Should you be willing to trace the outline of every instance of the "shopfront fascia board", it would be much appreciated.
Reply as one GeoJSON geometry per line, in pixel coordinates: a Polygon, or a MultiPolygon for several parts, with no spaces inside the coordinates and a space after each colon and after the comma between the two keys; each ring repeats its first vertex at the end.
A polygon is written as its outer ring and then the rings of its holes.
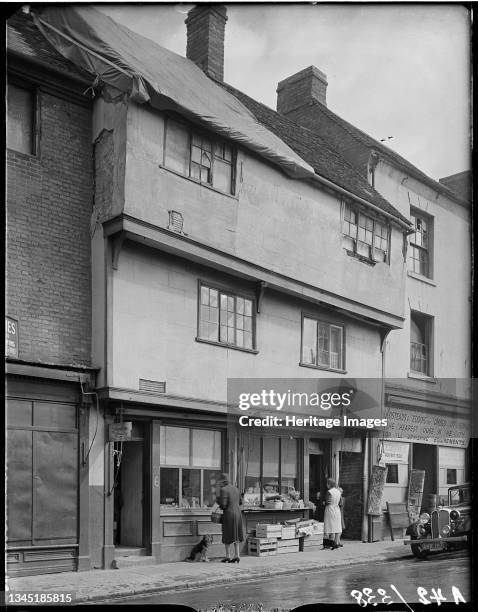
{"type": "Polygon", "coordinates": [[[386,391],[385,400],[385,404],[390,407],[413,410],[420,409],[427,413],[433,413],[438,415],[449,416],[459,418],[467,418],[471,419],[471,401],[455,397],[416,391],[410,392],[386,391]]]}
{"type": "Polygon", "coordinates": [[[112,267],[117,270],[119,263],[119,255],[125,239],[139,243],[223,272],[253,282],[258,283],[262,286],[300,299],[331,308],[346,315],[378,328],[401,329],[404,325],[404,318],[374,308],[336,294],[331,293],[264,268],[260,266],[173,232],[128,215],[122,214],[103,223],[104,236],[110,237],[113,246],[112,255],[112,267]]]}

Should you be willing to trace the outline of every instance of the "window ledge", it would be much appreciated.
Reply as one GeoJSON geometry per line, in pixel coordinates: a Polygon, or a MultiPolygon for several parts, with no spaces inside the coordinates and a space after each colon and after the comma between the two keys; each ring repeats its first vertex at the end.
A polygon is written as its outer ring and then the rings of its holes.
{"type": "Polygon", "coordinates": [[[159,168],[197,185],[199,185],[219,194],[237,201],[239,200],[238,196],[222,191],[216,188],[211,185],[207,184],[188,176],[182,174],[161,164],[157,164],[159,168]]]}
{"type": "Polygon", "coordinates": [[[343,369],[338,369],[325,366],[322,366],[310,364],[299,362],[299,366],[318,370],[321,370],[334,372],[342,374],[347,374],[347,371],[343,369]]]}
{"type": "Polygon", "coordinates": [[[411,271],[407,271],[407,275],[410,277],[423,282],[432,286],[437,286],[435,282],[431,279],[422,275],[416,273],[411,271]]]}
{"type": "Polygon", "coordinates": [[[348,249],[344,248],[345,251],[348,256],[353,258],[372,267],[374,267],[378,262],[364,256],[362,256],[348,249]]]}
{"type": "Polygon", "coordinates": [[[434,377],[425,375],[417,372],[407,372],[407,377],[413,379],[425,381],[431,383],[436,384],[437,380],[434,377]]]}
{"type": "Polygon", "coordinates": [[[256,349],[250,349],[238,346],[223,343],[204,339],[197,337],[194,339],[198,342],[207,344],[224,348],[234,350],[236,350],[252,354],[257,354],[260,352],[256,349]]]}

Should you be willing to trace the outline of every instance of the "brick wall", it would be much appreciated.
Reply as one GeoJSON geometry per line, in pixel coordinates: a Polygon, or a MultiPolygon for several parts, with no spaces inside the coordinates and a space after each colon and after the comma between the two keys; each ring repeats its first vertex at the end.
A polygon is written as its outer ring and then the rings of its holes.
{"type": "Polygon", "coordinates": [[[91,361],[91,315],[90,242],[89,233],[93,183],[90,109],[42,91],[39,104],[40,134],[37,156],[28,155],[7,150],[7,313],[19,320],[19,359],[60,364],[88,365],[91,361]]]}

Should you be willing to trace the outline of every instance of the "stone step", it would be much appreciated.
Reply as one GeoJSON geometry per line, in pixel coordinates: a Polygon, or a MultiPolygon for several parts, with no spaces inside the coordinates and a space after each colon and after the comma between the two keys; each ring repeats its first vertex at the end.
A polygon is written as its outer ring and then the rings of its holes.
{"type": "Polygon", "coordinates": [[[154,560],[152,556],[146,555],[148,556],[132,556],[128,557],[126,556],[122,556],[116,557],[112,564],[112,569],[122,569],[128,567],[136,567],[152,565],[154,564],[154,560]]]}
{"type": "Polygon", "coordinates": [[[146,556],[147,552],[146,548],[131,546],[115,546],[115,558],[124,557],[139,557],[146,556]]]}

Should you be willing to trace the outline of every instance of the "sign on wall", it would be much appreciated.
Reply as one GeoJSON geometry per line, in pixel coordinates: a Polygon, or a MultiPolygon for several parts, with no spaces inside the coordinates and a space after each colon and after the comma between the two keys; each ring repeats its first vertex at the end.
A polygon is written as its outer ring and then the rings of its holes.
{"type": "Polygon", "coordinates": [[[8,316],[5,316],[5,356],[11,357],[18,358],[19,351],[18,338],[18,320],[8,316]]]}
{"type": "Polygon", "coordinates": [[[409,450],[410,446],[408,442],[404,442],[384,441],[383,446],[383,451],[382,460],[386,463],[398,463],[409,464],[409,450]]]}
{"type": "Polygon", "coordinates": [[[383,432],[383,437],[387,439],[399,439],[404,441],[465,448],[468,446],[471,424],[467,419],[455,418],[443,415],[429,414],[423,412],[391,408],[385,415],[387,422],[387,426],[383,432]]]}
{"type": "Polygon", "coordinates": [[[126,441],[130,441],[132,436],[132,422],[121,422],[119,423],[114,423],[109,425],[109,441],[112,442],[126,441]]]}
{"type": "Polygon", "coordinates": [[[381,513],[381,504],[387,473],[387,467],[383,467],[378,465],[373,465],[369,485],[367,508],[367,513],[370,515],[374,515],[379,516],[381,513]]]}

